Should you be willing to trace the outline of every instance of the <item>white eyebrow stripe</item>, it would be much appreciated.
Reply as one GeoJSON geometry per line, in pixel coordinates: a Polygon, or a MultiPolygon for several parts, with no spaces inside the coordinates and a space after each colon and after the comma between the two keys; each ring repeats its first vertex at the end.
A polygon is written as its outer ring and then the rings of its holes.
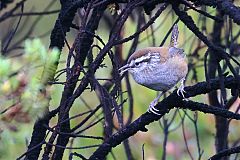
{"type": "Polygon", "coordinates": [[[156,52],[155,52],[151,54],[151,57],[158,58],[160,59],[160,53],[156,52]]]}
{"type": "Polygon", "coordinates": [[[151,56],[155,55],[160,56],[160,53],[158,52],[153,52],[152,51],[151,56]]]}
{"type": "Polygon", "coordinates": [[[146,53],[145,55],[132,60],[130,63],[131,66],[131,64],[134,65],[134,63],[139,63],[143,62],[152,58],[156,58],[160,59],[160,57],[161,57],[159,52],[152,52],[150,55],[150,51],[147,55],[146,53]]]}
{"type": "Polygon", "coordinates": [[[145,61],[150,59],[151,57],[148,53],[146,56],[142,56],[136,59],[135,58],[135,63],[137,63],[145,61]]]}

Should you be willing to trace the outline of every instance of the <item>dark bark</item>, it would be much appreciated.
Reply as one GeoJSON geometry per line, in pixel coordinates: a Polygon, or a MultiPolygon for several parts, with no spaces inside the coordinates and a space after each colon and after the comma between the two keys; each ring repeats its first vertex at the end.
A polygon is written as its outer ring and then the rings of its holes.
{"type": "MultiPolygon", "coordinates": [[[[216,134],[215,141],[215,145],[216,151],[217,153],[223,150],[228,148],[228,131],[229,125],[227,119],[222,117],[216,116],[215,117],[216,134]]],[[[209,78],[216,78],[217,76],[216,74],[218,69],[219,64],[219,60],[216,57],[214,51],[211,51],[210,49],[209,60],[208,68],[209,74],[209,78]]],[[[216,20],[213,27],[212,38],[213,43],[219,46],[221,46],[221,36],[222,30],[224,23],[222,22],[216,22],[216,20]]],[[[217,107],[224,108],[225,108],[225,105],[220,103],[218,99],[218,95],[217,91],[213,91],[209,93],[209,104],[217,107]]],[[[221,12],[217,12],[217,15],[215,16],[223,17],[223,15],[221,12]]],[[[225,160],[229,159],[226,157],[222,159],[225,160]]],[[[219,75],[223,73],[218,73],[218,77],[219,75]]],[[[224,88],[224,92],[226,92],[225,90],[224,88]]]]}
{"type": "MultiPolygon", "coordinates": [[[[104,120],[102,123],[104,128],[103,133],[104,141],[90,157],[90,159],[105,159],[112,149],[123,142],[124,148],[128,159],[134,159],[131,150],[128,138],[140,131],[147,132],[145,126],[161,118],[174,108],[187,109],[215,115],[216,125],[216,143],[215,143],[217,154],[211,158],[218,158],[227,159],[230,154],[239,153],[239,147],[228,149],[228,130],[230,121],[227,119],[240,119],[240,115],[227,111],[238,97],[239,87],[239,73],[236,66],[240,66],[240,64],[234,54],[229,54],[224,50],[229,47],[225,45],[224,40],[221,32],[227,20],[222,17],[227,16],[234,22],[239,25],[240,23],[240,9],[229,0],[187,0],[189,1],[175,0],[166,1],[158,0],[134,0],[130,1],[122,0],[115,1],[111,0],[100,1],[94,0],[60,0],[61,8],[59,15],[51,34],[50,48],[57,47],[61,52],[66,42],[70,50],[67,61],[66,74],[66,82],[63,83],[64,87],[59,107],[56,111],[48,113],[37,121],[34,126],[31,141],[26,152],[20,158],[26,155],[25,159],[38,159],[42,149],[42,144],[46,145],[43,155],[43,159],[62,159],[65,150],[72,147],[67,147],[70,137],[77,138],[84,131],[98,123],[104,120]],[[209,95],[209,105],[198,102],[188,101],[182,101],[182,97],[178,96],[175,91],[162,101],[156,106],[161,116],[154,115],[150,113],[145,113],[132,123],[133,113],[133,94],[131,90],[131,86],[128,76],[126,79],[128,93],[129,107],[129,115],[125,124],[123,114],[124,111],[122,107],[125,102],[121,85],[121,78],[118,72],[119,66],[126,61],[123,57],[124,43],[133,40],[132,46],[129,51],[128,57],[135,51],[139,42],[139,38],[140,34],[149,28],[153,29],[146,39],[151,38],[155,42],[154,36],[155,29],[152,25],[165,9],[167,8],[168,4],[172,4],[172,8],[178,17],[175,23],[182,22],[199,40],[199,46],[196,50],[200,50],[203,41],[203,47],[209,47],[204,57],[206,77],[207,82],[200,82],[191,87],[186,87],[186,98],[208,93],[209,95]],[[87,91],[88,84],[99,98],[100,103],[96,109],[91,111],[84,119],[71,129],[70,126],[71,120],[69,113],[74,102],[78,98],[87,91]],[[101,20],[104,20],[103,13],[114,4],[122,9],[118,16],[116,13],[115,16],[110,15],[112,21],[108,21],[109,26],[108,30],[109,38],[106,43],[96,34],[101,20]],[[213,30],[210,39],[197,25],[187,10],[191,9],[214,22],[213,30]],[[110,85],[102,85],[95,76],[95,72],[104,65],[102,63],[108,54],[110,58],[112,67],[110,85]],[[134,14],[137,9],[136,15],[139,19],[137,26],[137,30],[130,36],[124,38],[125,32],[128,34],[123,28],[129,18],[134,14]],[[72,46],[68,44],[66,36],[71,27],[78,30],[76,37],[72,46]],[[85,8],[84,13],[81,17],[81,26],[73,25],[73,20],[78,9],[85,8]],[[197,6],[205,7],[210,6],[217,9],[218,15],[213,16],[205,10],[201,10],[197,6]],[[114,134],[114,126],[113,115],[114,111],[117,115],[118,124],[120,129],[114,134]],[[58,121],[55,127],[49,127],[49,123],[52,117],[58,113],[58,121]],[[231,89],[233,98],[227,102],[226,97],[226,89],[231,89]],[[94,116],[96,116],[96,122],[90,124],[83,129],[81,127],[88,122],[94,116]],[[102,106],[103,112],[101,119],[95,115],[102,106]],[[91,52],[94,47],[99,49],[96,58],[91,52]],[[152,15],[147,22],[143,24],[145,14],[152,15]],[[229,70],[233,76],[225,77],[224,71],[229,70]],[[217,90],[220,90],[223,100],[219,101],[217,90]],[[50,139],[46,139],[46,131],[49,130],[50,139]],[[93,42],[95,37],[102,45],[93,42]],[[89,58],[89,63],[87,67],[85,62],[87,57],[89,58]],[[110,51],[115,46],[116,51],[110,51]],[[119,97],[121,102],[117,102],[119,97]],[[223,68],[220,64],[224,63],[223,68]]],[[[162,158],[167,160],[166,147],[169,131],[169,125],[165,129],[164,154],[162,158]]],[[[195,58],[199,61],[203,61],[197,51],[194,54],[189,53],[190,58],[195,58]]],[[[85,159],[85,157],[79,153],[70,153],[69,158],[76,156],[85,159]]],[[[198,64],[191,63],[189,73],[194,70],[198,64]]],[[[198,145],[199,160],[202,155],[199,142],[198,145]]],[[[163,44],[171,32],[171,27],[168,34],[164,37],[163,44]]],[[[0,22],[8,18],[7,16],[0,17],[0,22]]],[[[0,9],[6,6],[0,6],[0,9]]],[[[198,135],[196,127],[196,135],[198,135]]]]}
{"type": "MultiPolygon", "coordinates": [[[[222,108],[211,106],[204,104],[191,101],[183,101],[181,97],[177,96],[176,89],[174,92],[162,101],[157,104],[156,109],[158,109],[161,116],[146,112],[146,113],[141,116],[136,120],[116,133],[110,137],[91,155],[90,160],[100,160],[105,158],[112,148],[117,146],[123,141],[128,138],[140,131],[146,132],[148,130],[144,127],[154,121],[159,120],[162,116],[166,114],[175,107],[184,109],[188,109],[194,111],[200,111],[204,113],[209,113],[227,118],[233,117],[239,120],[240,119],[240,115],[234,113],[222,108]]],[[[201,82],[191,87],[186,87],[186,98],[192,97],[197,95],[204,94],[208,93],[212,91],[220,88],[220,80],[211,80],[209,83],[205,82],[201,82]]],[[[227,77],[229,78],[225,78],[224,83],[226,88],[233,88],[238,86],[238,81],[232,77],[227,77]]]]}
{"type": "MultiPolygon", "coordinates": [[[[96,9],[94,9],[90,20],[89,21],[86,26],[83,26],[84,29],[79,31],[79,37],[77,37],[75,42],[76,44],[76,54],[75,63],[73,67],[73,71],[70,73],[75,73],[67,80],[69,84],[65,85],[64,90],[62,94],[62,100],[61,98],[59,117],[59,122],[60,122],[69,118],[69,112],[70,108],[68,105],[68,98],[72,96],[78,80],[78,78],[80,74],[79,67],[83,66],[89,50],[92,44],[93,40],[93,36],[89,36],[88,33],[83,33],[85,32],[84,30],[86,30],[91,33],[94,33],[97,28],[98,28],[99,22],[104,11],[106,7],[106,5],[102,5],[104,6],[101,6],[96,9]]],[[[57,145],[64,146],[68,144],[69,137],[64,135],[59,135],[57,139],[57,145]]],[[[56,148],[53,154],[53,159],[62,159],[63,154],[65,149],[63,148],[56,147],[56,148]]],[[[66,133],[70,132],[70,121],[60,125],[60,131],[66,133]]]]}

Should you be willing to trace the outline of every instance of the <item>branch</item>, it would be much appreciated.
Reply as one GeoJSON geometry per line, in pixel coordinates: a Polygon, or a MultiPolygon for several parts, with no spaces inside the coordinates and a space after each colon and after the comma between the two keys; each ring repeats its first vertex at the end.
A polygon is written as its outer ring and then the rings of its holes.
{"type": "Polygon", "coordinates": [[[230,156],[231,154],[238,153],[240,152],[240,146],[236,146],[238,147],[234,147],[229,149],[223,150],[213,156],[208,159],[211,160],[218,160],[222,158],[223,157],[230,156]]]}
{"type": "Polygon", "coordinates": [[[219,61],[223,59],[225,60],[229,68],[236,78],[239,77],[239,76],[234,68],[231,64],[229,60],[230,57],[234,62],[240,66],[240,63],[230,55],[226,52],[220,47],[215,45],[213,42],[209,41],[207,37],[201,32],[200,32],[198,28],[194,22],[191,16],[188,15],[185,11],[181,11],[176,4],[172,4],[172,6],[175,12],[179,17],[179,18],[194,34],[201,40],[211,49],[216,53],[219,55],[217,55],[218,59],[217,60],[219,61]]]}
{"type": "Polygon", "coordinates": [[[26,155],[25,159],[38,159],[38,157],[42,148],[42,145],[46,134],[47,128],[43,126],[46,125],[48,126],[50,119],[54,117],[57,113],[59,110],[59,108],[58,108],[54,110],[50,112],[49,112],[43,117],[42,117],[35,122],[32,135],[30,144],[28,146],[28,150],[17,159],[21,159],[24,155],[26,155]]]}
{"type": "Polygon", "coordinates": [[[221,11],[225,14],[229,16],[229,17],[234,20],[233,21],[239,25],[240,25],[240,8],[234,5],[232,1],[226,0],[197,0],[196,3],[199,4],[204,5],[202,4],[214,7],[218,7],[216,8],[221,11]]]}
{"type": "Polygon", "coordinates": [[[132,35],[126,38],[120,40],[114,43],[116,44],[113,45],[121,44],[126,42],[132,39],[133,39],[148,28],[148,27],[154,23],[155,21],[166,8],[167,8],[168,4],[169,3],[164,3],[157,11],[153,17],[140,29],[137,31],[132,35]]]}
{"type": "Polygon", "coordinates": [[[52,31],[51,36],[50,48],[57,47],[61,51],[64,45],[64,41],[66,34],[66,32],[69,32],[72,24],[72,22],[75,16],[75,14],[78,8],[80,8],[85,7],[83,6],[91,1],[89,0],[80,0],[78,1],[68,0],[63,3],[62,4],[61,10],[59,14],[58,18],[55,23],[55,25],[52,31]]]}
{"type": "MultiPolygon", "coordinates": [[[[189,101],[183,101],[181,97],[177,96],[176,89],[172,94],[159,103],[157,104],[156,108],[159,109],[160,116],[150,113],[146,112],[136,120],[121,130],[117,132],[108,139],[91,155],[90,160],[100,159],[104,159],[114,146],[115,147],[126,139],[137,133],[138,131],[142,131],[146,132],[148,130],[144,127],[154,121],[158,120],[172,109],[175,107],[185,109],[189,109],[193,111],[200,111],[206,113],[210,113],[227,118],[233,118],[238,120],[240,119],[240,115],[226,110],[224,109],[212,106],[209,106],[205,104],[189,101]]],[[[197,95],[204,94],[208,93],[214,90],[220,89],[220,80],[210,80],[210,83],[205,82],[201,82],[195,85],[190,87],[186,87],[186,98],[193,97],[197,95]]],[[[238,86],[238,80],[233,78],[234,77],[230,76],[224,79],[224,84],[226,88],[233,88],[238,86]]]]}
{"type": "MultiPolygon", "coordinates": [[[[75,49],[76,53],[76,59],[72,68],[70,72],[75,74],[73,74],[67,75],[69,76],[67,79],[67,83],[64,88],[64,92],[63,90],[60,106],[60,109],[58,123],[65,119],[69,119],[69,111],[71,107],[72,106],[67,106],[69,96],[70,97],[71,97],[77,84],[80,73],[78,68],[83,64],[86,58],[87,54],[90,49],[93,42],[93,36],[88,34],[80,34],[83,32],[79,32],[78,36],[77,36],[75,41],[76,45],[75,49]],[[80,61],[80,66],[79,64],[80,61]]],[[[100,20],[106,8],[106,4],[105,4],[103,5],[102,5],[97,8],[93,9],[92,14],[88,23],[83,25],[85,26],[84,27],[88,28],[89,32],[93,32],[94,34],[95,30],[97,30],[99,23],[100,20]]],[[[66,146],[68,142],[69,138],[65,135],[59,135],[57,141],[57,145],[64,146],[66,146]]],[[[54,159],[62,159],[64,148],[60,148],[56,147],[54,152],[53,155],[54,159]]],[[[65,132],[70,132],[70,122],[66,122],[68,123],[61,124],[60,127],[60,131],[65,132]]]]}
{"type": "Polygon", "coordinates": [[[49,11],[37,12],[28,12],[18,13],[11,15],[11,17],[10,18],[18,16],[32,16],[47,15],[52,14],[59,13],[60,10],[58,9],[56,10],[49,11]]]}
{"type": "Polygon", "coordinates": [[[191,9],[192,9],[197,12],[213,20],[217,22],[222,22],[223,20],[223,18],[213,16],[206,12],[201,10],[199,10],[195,7],[190,4],[184,0],[181,0],[181,4],[182,3],[187,6],[191,9]]]}

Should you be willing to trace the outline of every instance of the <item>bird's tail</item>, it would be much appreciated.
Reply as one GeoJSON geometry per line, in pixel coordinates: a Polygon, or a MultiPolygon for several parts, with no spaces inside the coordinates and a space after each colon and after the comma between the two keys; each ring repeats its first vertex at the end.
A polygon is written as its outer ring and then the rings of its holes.
{"type": "Polygon", "coordinates": [[[171,47],[177,47],[178,41],[177,43],[179,31],[178,29],[178,25],[176,24],[173,26],[171,39],[170,44],[171,47]]]}

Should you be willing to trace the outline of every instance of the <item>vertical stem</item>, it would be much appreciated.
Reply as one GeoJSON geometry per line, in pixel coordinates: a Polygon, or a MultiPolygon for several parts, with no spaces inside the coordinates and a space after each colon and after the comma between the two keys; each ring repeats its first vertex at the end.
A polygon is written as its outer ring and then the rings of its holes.
{"type": "MultiPolygon", "coordinates": [[[[220,153],[220,151],[228,148],[228,131],[229,125],[228,127],[227,119],[222,117],[216,116],[215,115],[215,120],[216,124],[215,125],[216,129],[215,146],[217,154],[219,151],[220,153]]],[[[208,72],[209,78],[214,78],[216,77],[216,73],[219,63],[218,65],[219,62],[217,58],[214,53],[210,50],[209,61],[208,68],[208,72]]],[[[221,31],[224,24],[223,22],[217,22],[215,21],[213,28],[212,36],[212,40],[214,44],[219,45],[221,44],[221,31]]],[[[210,105],[216,106],[219,107],[223,107],[220,103],[218,99],[218,95],[217,91],[213,91],[209,93],[209,101],[210,105]]],[[[218,11],[216,16],[221,17],[223,17],[223,14],[218,11]]],[[[221,159],[223,160],[227,160],[228,158],[226,157],[224,158],[221,159]]]]}
{"type": "Polygon", "coordinates": [[[163,116],[163,125],[164,129],[163,127],[164,133],[163,149],[162,160],[166,160],[166,148],[168,139],[169,127],[167,123],[167,121],[163,116]]]}

